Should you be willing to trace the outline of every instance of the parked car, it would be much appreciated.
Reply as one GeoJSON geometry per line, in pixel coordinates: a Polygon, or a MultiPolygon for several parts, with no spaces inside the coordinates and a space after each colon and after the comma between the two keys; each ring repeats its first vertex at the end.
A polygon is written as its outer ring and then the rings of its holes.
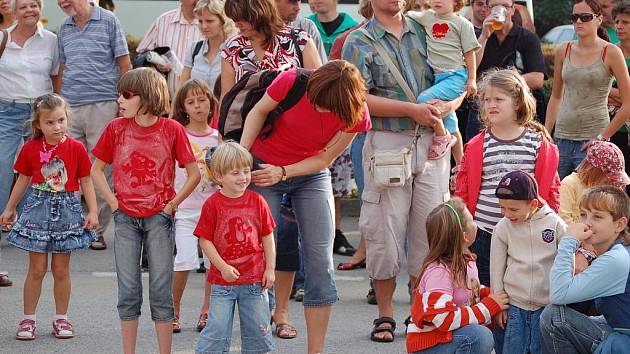
{"type": "Polygon", "coordinates": [[[564,42],[570,41],[575,39],[575,32],[572,25],[561,25],[553,28],[544,35],[541,39],[541,43],[547,43],[555,45],[553,46],[560,44],[564,42]]]}

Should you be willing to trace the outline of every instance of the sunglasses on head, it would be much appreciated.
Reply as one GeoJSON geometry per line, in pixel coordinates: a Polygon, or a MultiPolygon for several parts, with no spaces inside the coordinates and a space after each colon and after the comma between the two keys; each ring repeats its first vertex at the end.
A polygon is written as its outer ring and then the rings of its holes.
{"type": "Polygon", "coordinates": [[[576,23],[578,19],[583,23],[592,21],[593,20],[599,16],[598,14],[590,13],[575,13],[577,14],[572,14],[572,23],[576,23]]]}
{"type": "Polygon", "coordinates": [[[128,100],[129,99],[134,98],[132,97],[136,96],[136,93],[132,91],[121,91],[120,90],[119,95],[128,100]]]}

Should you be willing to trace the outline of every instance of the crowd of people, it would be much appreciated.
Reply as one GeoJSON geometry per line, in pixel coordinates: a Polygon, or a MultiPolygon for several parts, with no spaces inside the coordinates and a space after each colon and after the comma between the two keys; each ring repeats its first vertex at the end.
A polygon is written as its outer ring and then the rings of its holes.
{"type": "MultiPolygon", "coordinates": [[[[55,303],[54,336],[65,340],[75,336],[67,314],[71,291],[70,254],[81,249],[106,250],[105,230],[112,227],[123,353],[135,353],[142,298],[142,268],[148,270],[150,311],[160,353],[171,353],[173,334],[181,331],[182,303],[189,272],[207,265],[208,273],[196,327],[200,332],[196,353],[227,353],[230,349],[235,305],[239,311],[242,352],[274,352],[275,340],[299,336],[288,315],[292,296],[303,303],[308,353],[323,353],[333,306],[338,300],[333,253],[353,257],[336,267],[339,272],[366,267],[371,281],[367,301],[377,305],[377,316],[368,335],[373,342],[394,342],[397,327],[393,303],[396,281],[406,263],[411,309],[405,315],[407,353],[622,353],[630,344],[630,179],[625,161],[630,157],[627,121],[630,117],[630,3],[620,0],[573,0],[572,17],[576,38],[555,48],[552,96],[547,103],[542,92],[545,75],[541,46],[526,9],[512,0],[473,0],[467,19],[457,14],[465,5],[463,0],[398,1],[360,0],[361,23],[336,10],[337,0],[309,0],[313,16],[299,17],[299,0],[180,0],[179,7],[156,18],[139,45],[133,67],[123,28],[114,14],[90,0],[57,0],[67,17],[55,34],[41,27],[42,0],[0,0],[0,223],[8,243],[28,252],[29,266],[24,285],[24,308],[15,339],[35,340],[38,323],[36,313],[50,254],[55,303]],[[358,247],[349,243],[341,228],[341,199],[351,193],[354,178],[361,203],[358,247]]],[[[0,286],[12,286],[9,275],[1,273],[0,286]]]]}

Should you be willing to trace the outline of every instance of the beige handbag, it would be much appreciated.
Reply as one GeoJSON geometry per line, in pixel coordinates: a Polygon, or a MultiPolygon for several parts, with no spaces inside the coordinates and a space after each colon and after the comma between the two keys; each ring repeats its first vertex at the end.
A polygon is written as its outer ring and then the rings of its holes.
{"type": "MultiPolygon", "coordinates": [[[[373,156],[370,157],[369,166],[369,171],[376,186],[382,188],[403,187],[408,179],[412,177],[412,151],[416,144],[419,127],[417,124],[410,146],[395,151],[389,150],[385,150],[373,151],[373,156]]],[[[372,40],[375,49],[407,96],[410,102],[415,102],[415,96],[398,69],[394,64],[384,48],[379,42],[372,40]]],[[[371,37],[367,31],[361,28],[364,34],[370,38],[371,37]]]]}

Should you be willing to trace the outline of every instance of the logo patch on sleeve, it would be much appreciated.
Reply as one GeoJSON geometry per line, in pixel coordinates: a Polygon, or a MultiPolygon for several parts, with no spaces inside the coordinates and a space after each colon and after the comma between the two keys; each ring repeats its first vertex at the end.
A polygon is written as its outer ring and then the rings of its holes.
{"type": "Polygon", "coordinates": [[[544,242],[549,243],[553,242],[555,238],[555,231],[551,229],[546,229],[544,230],[543,230],[541,235],[544,242]]]}

